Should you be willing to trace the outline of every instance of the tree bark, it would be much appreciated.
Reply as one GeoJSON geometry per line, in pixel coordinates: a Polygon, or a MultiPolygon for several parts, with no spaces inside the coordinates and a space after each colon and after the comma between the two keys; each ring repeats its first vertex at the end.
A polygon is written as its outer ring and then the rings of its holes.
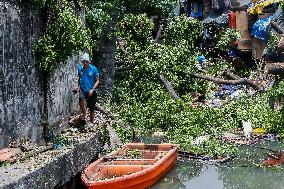
{"type": "Polygon", "coordinates": [[[266,79],[268,74],[279,75],[284,76],[284,63],[269,63],[265,66],[264,71],[264,76],[266,79]]]}
{"type": "Polygon", "coordinates": [[[157,34],[154,40],[154,43],[157,43],[159,39],[164,28],[165,23],[164,25],[165,20],[163,17],[160,22],[160,24],[159,28],[157,32],[157,34]]]}
{"type": "Polygon", "coordinates": [[[284,29],[281,28],[275,21],[271,21],[271,26],[274,30],[280,34],[284,34],[284,29]]]}
{"type": "Polygon", "coordinates": [[[241,78],[237,80],[226,80],[218,78],[212,77],[213,76],[208,76],[200,74],[196,74],[198,73],[194,74],[190,74],[190,76],[206,80],[211,81],[215,83],[221,84],[238,85],[248,85],[256,90],[261,90],[262,88],[257,84],[253,81],[245,78],[241,78]]]}
{"type": "Polygon", "coordinates": [[[117,42],[119,47],[123,52],[125,54],[127,54],[128,53],[126,49],[124,48],[122,39],[121,38],[117,38],[117,42]]]}
{"type": "Polygon", "coordinates": [[[226,70],[222,72],[221,76],[226,76],[230,78],[231,79],[236,80],[240,79],[240,78],[231,72],[227,70],[226,70]]]}
{"type": "Polygon", "coordinates": [[[179,97],[176,93],[172,85],[163,75],[159,74],[157,74],[157,77],[159,80],[164,86],[169,93],[173,100],[175,100],[179,99],[179,97]]]}

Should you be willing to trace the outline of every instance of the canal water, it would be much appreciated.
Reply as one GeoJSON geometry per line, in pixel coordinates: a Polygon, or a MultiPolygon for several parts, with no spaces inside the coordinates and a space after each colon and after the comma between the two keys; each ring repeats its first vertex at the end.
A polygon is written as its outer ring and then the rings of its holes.
{"type": "MultiPolygon", "coordinates": [[[[216,163],[205,161],[182,158],[179,158],[175,167],[164,177],[149,189],[284,189],[284,166],[270,168],[261,166],[260,162],[267,158],[267,150],[248,146],[240,146],[238,155],[231,160],[224,163],[216,163]]],[[[281,148],[280,144],[276,141],[260,144],[264,147],[277,150],[281,148]]]]}

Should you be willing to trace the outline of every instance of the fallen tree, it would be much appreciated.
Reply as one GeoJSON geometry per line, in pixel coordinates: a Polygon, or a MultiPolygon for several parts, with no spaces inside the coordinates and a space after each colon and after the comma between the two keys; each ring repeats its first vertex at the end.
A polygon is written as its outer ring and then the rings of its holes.
{"type": "Polygon", "coordinates": [[[249,79],[243,78],[231,80],[227,80],[219,78],[211,77],[213,76],[208,76],[196,73],[191,73],[190,76],[193,77],[206,80],[208,81],[212,81],[212,82],[220,84],[237,85],[247,85],[255,89],[256,90],[262,90],[262,87],[256,83],[256,82],[249,79]]]}

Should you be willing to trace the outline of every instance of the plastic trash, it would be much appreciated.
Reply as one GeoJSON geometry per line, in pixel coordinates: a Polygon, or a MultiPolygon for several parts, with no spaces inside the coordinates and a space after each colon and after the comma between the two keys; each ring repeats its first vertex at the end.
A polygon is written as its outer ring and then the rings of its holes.
{"type": "Polygon", "coordinates": [[[53,144],[53,148],[57,150],[59,150],[63,148],[63,145],[58,143],[54,143],[56,144],[53,144]]]}
{"type": "Polygon", "coordinates": [[[206,63],[206,59],[204,55],[202,54],[200,55],[199,55],[197,59],[200,64],[205,64],[206,63]]]}
{"type": "Polygon", "coordinates": [[[238,90],[234,92],[230,95],[231,98],[235,98],[239,97],[242,91],[238,90]]]}
{"type": "Polygon", "coordinates": [[[213,108],[217,108],[222,106],[222,101],[219,99],[211,99],[210,101],[209,99],[208,106],[213,108]]]}
{"type": "Polygon", "coordinates": [[[253,130],[250,122],[244,121],[242,121],[243,131],[244,135],[246,138],[250,138],[251,134],[253,130]]]}
{"type": "Polygon", "coordinates": [[[207,135],[203,135],[205,136],[200,136],[194,139],[192,142],[193,145],[199,145],[208,140],[209,140],[209,136],[207,135]]]}

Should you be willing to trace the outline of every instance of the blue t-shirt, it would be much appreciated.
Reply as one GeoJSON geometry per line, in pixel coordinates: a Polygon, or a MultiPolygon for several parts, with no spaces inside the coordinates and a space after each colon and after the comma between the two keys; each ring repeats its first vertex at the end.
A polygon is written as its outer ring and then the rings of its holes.
{"type": "Polygon", "coordinates": [[[82,65],[80,63],[78,66],[78,75],[80,79],[80,81],[79,82],[81,91],[83,91],[86,95],[92,89],[96,81],[96,77],[100,76],[99,75],[98,69],[94,66],[90,64],[88,69],[84,69],[82,65]]]}

